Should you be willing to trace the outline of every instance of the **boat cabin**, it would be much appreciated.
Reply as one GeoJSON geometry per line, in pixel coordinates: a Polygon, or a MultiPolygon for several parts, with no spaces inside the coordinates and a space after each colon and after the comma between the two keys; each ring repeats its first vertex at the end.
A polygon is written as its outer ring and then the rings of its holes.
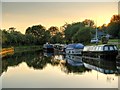
{"type": "Polygon", "coordinates": [[[118,50],[116,45],[110,45],[104,44],[106,45],[102,45],[90,46],[85,46],[82,53],[84,54],[82,55],[91,55],[89,54],[93,55],[97,55],[96,54],[100,56],[102,55],[107,56],[115,56],[116,57],[118,53],[118,50]]]}
{"type": "Polygon", "coordinates": [[[85,46],[83,50],[83,52],[86,51],[98,52],[109,51],[107,52],[112,51],[118,51],[117,46],[115,45],[99,45],[95,46],[85,46]]]}
{"type": "Polygon", "coordinates": [[[47,44],[49,43],[43,45],[43,47],[44,51],[51,52],[55,51],[54,50],[53,44],[47,44]]]}
{"type": "Polygon", "coordinates": [[[83,51],[84,45],[79,43],[77,44],[68,44],[65,50],[66,54],[77,54],[75,55],[83,54],[81,52],[83,51]]]}

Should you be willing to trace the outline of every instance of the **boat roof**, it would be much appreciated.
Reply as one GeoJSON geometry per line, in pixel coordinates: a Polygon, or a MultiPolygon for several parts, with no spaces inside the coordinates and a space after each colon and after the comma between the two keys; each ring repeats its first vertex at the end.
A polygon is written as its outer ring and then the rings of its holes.
{"type": "MultiPolygon", "coordinates": [[[[109,44],[103,44],[99,45],[92,45],[95,46],[115,46],[117,45],[109,44]]],[[[90,46],[89,45],[89,47],[90,47],[90,46]]]]}
{"type": "Polygon", "coordinates": [[[80,43],[76,43],[78,44],[69,44],[68,43],[67,48],[73,48],[77,49],[84,48],[84,45],[80,43]]]}

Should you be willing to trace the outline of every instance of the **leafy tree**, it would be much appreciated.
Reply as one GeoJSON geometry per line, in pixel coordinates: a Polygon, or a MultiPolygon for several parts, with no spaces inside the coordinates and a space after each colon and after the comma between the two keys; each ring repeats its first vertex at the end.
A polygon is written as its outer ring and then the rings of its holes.
{"type": "Polygon", "coordinates": [[[73,37],[74,44],[75,43],[85,43],[83,44],[89,43],[91,39],[91,35],[90,28],[86,27],[85,27],[81,29],[79,29],[79,30],[73,37]]]}
{"type": "Polygon", "coordinates": [[[107,44],[108,43],[108,39],[104,36],[101,38],[102,44],[107,44]]]}
{"type": "Polygon", "coordinates": [[[57,43],[65,43],[63,41],[63,37],[62,33],[58,32],[59,33],[55,33],[57,34],[52,37],[50,42],[54,44],[57,43]]]}
{"type": "Polygon", "coordinates": [[[48,30],[50,31],[51,36],[57,35],[56,34],[59,32],[59,28],[55,26],[51,26],[48,30]]]}
{"type": "Polygon", "coordinates": [[[36,40],[36,44],[44,44],[46,42],[45,39],[45,34],[46,28],[44,26],[40,25],[34,25],[36,26],[29,27],[27,28],[25,34],[29,34],[33,36],[33,38],[34,36],[36,40]]]}
{"type": "Polygon", "coordinates": [[[64,32],[66,41],[68,43],[72,43],[72,39],[74,34],[76,34],[79,30],[79,29],[84,27],[84,24],[80,22],[78,22],[76,23],[68,24],[66,27],[64,32]]]}
{"type": "Polygon", "coordinates": [[[114,37],[112,38],[118,38],[120,35],[119,36],[120,32],[120,15],[113,15],[110,21],[110,22],[107,27],[108,33],[114,37]]]}
{"type": "Polygon", "coordinates": [[[93,27],[94,23],[94,21],[89,19],[86,19],[82,22],[85,26],[89,27],[93,27]]]}

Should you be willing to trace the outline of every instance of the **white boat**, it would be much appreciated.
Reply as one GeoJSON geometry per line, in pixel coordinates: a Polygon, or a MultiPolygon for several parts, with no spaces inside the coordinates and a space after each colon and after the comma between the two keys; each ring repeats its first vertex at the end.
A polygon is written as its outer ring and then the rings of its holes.
{"type": "Polygon", "coordinates": [[[79,43],[77,44],[69,44],[66,46],[65,53],[67,54],[80,55],[81,55],[84,47],[84,45],[79,43]]]}

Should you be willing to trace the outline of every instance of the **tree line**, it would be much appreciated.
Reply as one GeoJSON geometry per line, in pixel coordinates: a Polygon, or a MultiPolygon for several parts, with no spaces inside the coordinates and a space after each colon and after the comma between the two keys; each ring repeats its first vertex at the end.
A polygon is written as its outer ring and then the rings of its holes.
{"type": "Polygon", "coordinates": [[[46,27],[40,24],[41,25],[33,25],[32,27],[28,27],[25,32],[25,34],[23,34],[19,31],[16,30],[16,28],[12,27],[7,30],[6,29],[2,30],[0,28],[0,36],[1,36],[0,40],[0,44],[4,47],[15,46],[32,45],[42,45],[46,43],[46,42],[53,43],[67,43],[65,44],[74,43],[78,43],[89,44],[92,37],[93,38],[94,38],[96,31],[96,27],[97,29],[99,31],[104,32],[105,35],[108,34],[112,36],[111,38],[120,38],[120,15],[113,15],[111,19],[109,24],[107,25],[103,24],[102,26],[97,27],[96,26],[93,20],[87,19],[81,22],[74,22],[70,24],[66,23],[62,26],[61,25],[60,29],[56,26],[51,26],[50,28],[46,29],[46,27]]]}

